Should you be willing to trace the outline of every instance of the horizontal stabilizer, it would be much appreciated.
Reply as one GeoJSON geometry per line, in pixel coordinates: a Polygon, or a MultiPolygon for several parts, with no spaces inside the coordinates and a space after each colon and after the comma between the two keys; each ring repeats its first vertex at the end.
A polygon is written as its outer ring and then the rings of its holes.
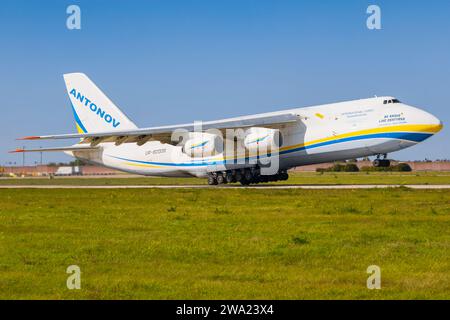
{"type": "Polygon", "coordinates": [[[10,153],[14,153],[33,152],[53,152],[74,151],[84,151],[95,150],[99,148],[98,146],[91,147],[90,145],[85,145],[87,146],[82,145],[84,146],[77,146],[59,147],[49,148],[29,149],[18,149],[11,151],[8,152],[10,153]]]}

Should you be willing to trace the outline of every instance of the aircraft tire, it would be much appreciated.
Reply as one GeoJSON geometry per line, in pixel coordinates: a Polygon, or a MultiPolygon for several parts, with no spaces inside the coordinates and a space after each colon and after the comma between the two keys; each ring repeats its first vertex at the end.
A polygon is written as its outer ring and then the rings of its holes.
{"type": "Polygon", "coordinates": [[[390,165],[390,160],[386,159],[375,159],[373,162],[373,166],[376,167],[389,167],[390,165]]]}
{"type": "Polygon", "coordinates": [[[244,178],[240,180],[241,185],[246,186],[250,185],[250,182],[248,181],[244,178]]]}
{"type": "Polygon", "coordinates": [[[381,160],[379,159],[375,159],[372,164],[373,164],[374,167],[380,167],[380,164],[381,160]]]}
{"type": "Polygon", "coordinates": [[[222,174],[218,174],[216,180],[217,180],[217,184],[222,184],[226,183],[225,180],[224,176],[222,174]]]}
{"type": "Polygon", "coordinates": [[[247,169],[246,168],[244,175],[245,180],[250,181],[248,182],[252,181],[253,177],[253,175],[251,171],[247,169]]]}
{"type": "Polygon", "coordinates": [[[208,185],[217,185],[217,181],[214,176],[210,175],[208,178],[208,185]]]}

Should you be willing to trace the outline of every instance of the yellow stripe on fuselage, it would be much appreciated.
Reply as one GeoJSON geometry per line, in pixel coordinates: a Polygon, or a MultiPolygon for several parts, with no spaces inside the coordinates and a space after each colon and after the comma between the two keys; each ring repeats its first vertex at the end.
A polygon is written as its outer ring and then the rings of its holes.
{"type": "MultiPolygon", "coordinates": [[[[387,126],[362,130],[351,132],[314,140],[299,144],[288,146],[283,147],[279,149],[280,152],[312,145],[319,143],[325,142],[364,135],[380,133],[401,132],[434,133],[438,132],[442,129],[443,125],[427,124],[420,124],[414,125],[404,124],[406,125],[387,126]]],[[[209,159],[209,161],[226,160],[233,159],[235,156],[225,157],[227,158],[220,157],[209,159]]]]}
{"type": "Polygon", "coordinates": [[[380,133],[401,132],[407,132],[430,133],[437,133],[442,129],[442,125],[431,125],[426,124],[424,125],[402,125],[381,127],[351,132],[319,139],[314,140],[304,143],[280,148],[280,151],[290,150],[290,149],[307,146],[319,143],[335,140],[352,137],[363,135],[380,133]]]}
{"type": "Polygon", "coordinates": [[[132,166],[139,167],[143,167],[158,168],[162,168],[162,166],[148,164],[140,163],[126,162],[125,164],[132,166]]]}
{"type": "MultiPolygon", "coordinates": [[[[407,124],[405,125],[387,126],[383,127],[361,130],[338,135],[314,140],[308,142],[295,145],[288,146],[280,148],[279,152],[312,145],[319,143],[364,135],[380,133],[403,132],[429,133],[433,134],[438,132],[442,129],[442,125],[429,124],[421,125],[409,125],[407,124]]],[[[126,162],[127,165],[139,167],[162,168],[167,166],[163,166],[148,164],[140,163],[126,162]]],[[[225,157],[219,157],[206,159],[203,161],[217,161],[235,159],[245,155],[241,155],[225,157]]]]}

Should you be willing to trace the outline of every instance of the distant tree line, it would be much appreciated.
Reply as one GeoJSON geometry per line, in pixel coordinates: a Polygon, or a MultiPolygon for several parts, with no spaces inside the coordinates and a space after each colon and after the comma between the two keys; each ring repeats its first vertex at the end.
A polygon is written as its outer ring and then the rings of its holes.
{"type": "Polygon", "coordinates": [[[399,163],[395,165],[391,165],[390,167],[381,167],[365,166],[360,169],[355,163],[336,163],[332,166],[327,168],[317,168],[315,172],[322,172],[320,173],[329,172],[357,172],[361,171],[366,172],[411,172],[412,168],[406,163],[399,163]]]}

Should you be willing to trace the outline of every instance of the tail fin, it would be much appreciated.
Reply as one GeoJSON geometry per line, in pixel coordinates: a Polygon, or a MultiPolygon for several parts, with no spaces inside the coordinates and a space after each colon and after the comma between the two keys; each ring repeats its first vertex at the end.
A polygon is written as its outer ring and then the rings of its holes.
{"type": "Polygon", "coordinates": [[[79,133],[87,133],[118,130],[136,129],[138,127],[124,114],[120,110],[84,73],[71,73],[63,75],[66,87],[71,103],[76,123],[76,126],[79,133]]]}

